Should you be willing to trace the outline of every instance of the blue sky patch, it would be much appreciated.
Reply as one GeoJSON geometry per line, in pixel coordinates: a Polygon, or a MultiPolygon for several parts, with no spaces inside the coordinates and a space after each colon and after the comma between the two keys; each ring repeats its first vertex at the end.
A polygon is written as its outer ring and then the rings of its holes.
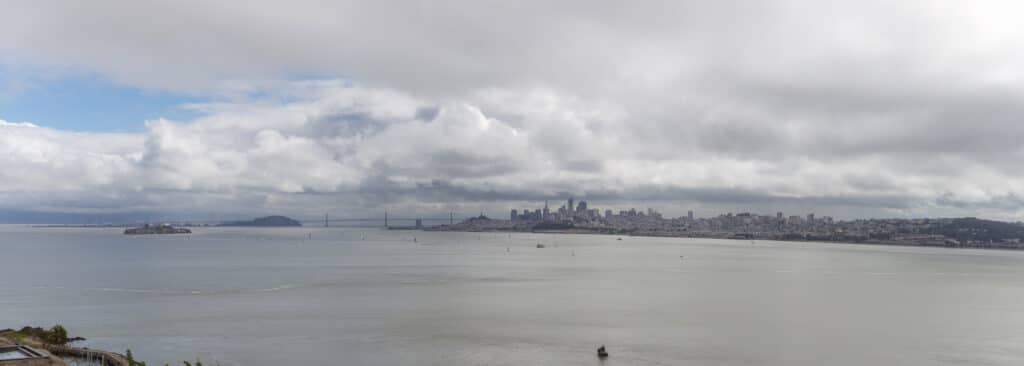
{"type": "Polygon", "coordinates": [[[197,116],[196,112],[178,107],[183,104],[205,102],[206,98],[169,92],[148,90],[120,85],[99,75],[73,73],[56,78],[35,78],[30,75],[21,75],[8,69],[0,69],[0,119],[15,122],[29,122],[39,125],[63,130],[116,132],[139,132],[145,130],[145,121],[160,118],[179,120],[188,120],[197,116]]]}

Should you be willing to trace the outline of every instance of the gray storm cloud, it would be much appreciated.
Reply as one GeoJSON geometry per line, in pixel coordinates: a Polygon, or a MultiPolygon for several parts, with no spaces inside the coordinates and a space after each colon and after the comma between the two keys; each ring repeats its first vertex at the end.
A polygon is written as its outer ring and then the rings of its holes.
{"type": "Polygon", "coordinates": [[[219,101],[185,106],[201,114],[196,120],[148,120],[143,134],[75,133],[26,124],[0,122],[0,209],[35,207],[59,211],[322,211],[326,209],[397,207],[423,212],[486,207],[503,213],[505,207],[573,195],[621,207],[634,203],[659,207],[671,214],[695,207],[709,213],[728,210],[807,210],[838,216],[975,215],[1016,220],[1024,180],[1015,168],[1023,153],[1024,30],[1015,24],[1021,6],[1013,2],[910,1],[906,2],[770,1],[757,3],[724,1],[623,2],[309,2],[229,4],[97,1],[75,6],[55,1],[11,2],[0,16],[0,62],[97,72],[127,86],[208,96],[219,101]],[[295,75],[332,75],[293,82],[295,75]]]}

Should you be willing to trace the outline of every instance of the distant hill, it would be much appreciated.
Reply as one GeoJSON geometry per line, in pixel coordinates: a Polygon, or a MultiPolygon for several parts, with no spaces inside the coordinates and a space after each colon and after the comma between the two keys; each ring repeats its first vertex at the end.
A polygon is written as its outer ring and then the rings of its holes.
{"type": "Polygon", "coordinates": [[[283,216],[267,216],[248,221],[239,221],[223,223],[217,226],[244,227],[297,227],[302,226],[299,221],[283,216]]]}
{"type": "Polygon", "coordinates": [[[960,241],[1001,241],[1014,239],[1019,240],[1024,240],[1024,225],[1017,223],[1013,223],[981,219],[970,217],[965,218],[956,218],[943,225],[938,226],[931,230],[930,233],[943,235],[947,237],[960,241]]]}

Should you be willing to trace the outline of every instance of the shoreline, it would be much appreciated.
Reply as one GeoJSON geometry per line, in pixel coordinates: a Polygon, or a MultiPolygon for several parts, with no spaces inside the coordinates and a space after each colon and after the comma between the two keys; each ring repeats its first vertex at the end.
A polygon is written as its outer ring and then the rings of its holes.
{"type": "Polygon", "coordinates": [[[759,238],[755,237],[745,238],[718,236],[702,236],[694,235],[690,236],[670,235],[651,235],[628,233],[613,233],[589,230],[573,229],[558,229],[527,231],[511,230],[490,230],[484,229],[476,230],[438,229],[424,228],[419,231],[442,232],[491,233],[509,233],[558,234],[614,236],[656,238],[714,239],[736,241],[769,241],[783,243],[811,243],[882,246],[917,247],[955,249],[973,249],[1017,251],[1024,250],[1024,246],[1013,247],[1007,246],[951,245],[929,244],[923,244],[904,242],[864,241],[828,240],[796,240],[780,238],[759,238]]]}

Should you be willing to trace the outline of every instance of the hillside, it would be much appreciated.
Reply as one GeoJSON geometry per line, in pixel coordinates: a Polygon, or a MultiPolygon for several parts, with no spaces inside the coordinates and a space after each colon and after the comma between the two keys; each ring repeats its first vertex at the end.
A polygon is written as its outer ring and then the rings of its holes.
{"type": "Polygon", "coordinates": [[[300,222],[291,218],[283,216],[267,216],[248,221],[238,221],[223,223],[217,226],[240,227],[297,227],[302,226],[300,222]]]}

